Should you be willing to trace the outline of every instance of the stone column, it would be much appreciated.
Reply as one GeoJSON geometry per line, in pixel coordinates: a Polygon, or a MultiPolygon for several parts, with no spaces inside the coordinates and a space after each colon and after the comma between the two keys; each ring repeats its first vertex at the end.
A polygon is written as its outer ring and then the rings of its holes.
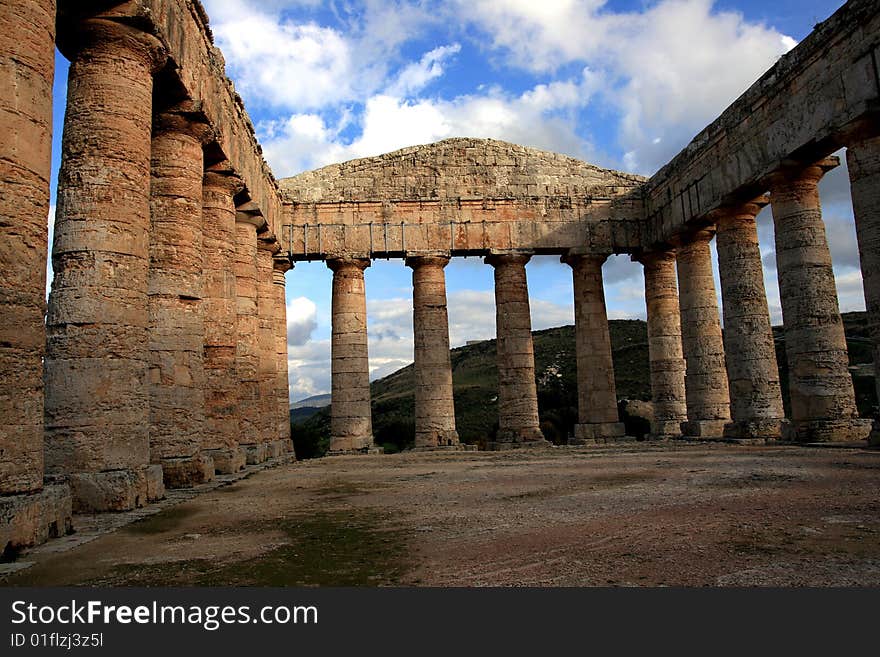
{"type": "Polygon", "coordinates": [[[71,40],[61,50],[71,59],[53,250],[54,280],[47,317],[47,353],[45,364],[46,471],[70,476],[75,509],[82,512],[131,509],[163,495],[161,467],[149,465],[148,322],[147,299],[150,214],[150,161],[153,73],[165,61],[161,45],[157,38],[112,20],[91,19],[71,28],[71,40]]]}
{"type": "Polygon", "coordinates": [[[258,372],[259,386],[259,420],[260,442],[266,445],[267,458],[276,458],[285,452],[284,445],[278,434],[277,356],[275,291],[274,276],[274,255],[279,249],[278,243],[272,237],[258,240],[257,260],[257,303],[258,325],[257,343],[259,366],[258,372]]]}
{"type": "Polygon", "coordinates": [[[496,314],[497,360],[499,383],[498,407],[499,427],[496,440],[489,444],[489,449],[506,449],[525,446],[549,445],[540,430],[535,375],[534,355],[531,331],[529,300],[525,266],[530,259],[530,255],[509,253],[487,255],[486,263],[494,267],[496,314]]]}
{"type": "Polygon", "coordinates": [[[623,437],[625,433],[624,425],[619,421],[611,344],[603,286],[602,267],[608,255],[599,255],[571,253],[562,257],[562,261],[572,267],[573,273],[578,391],[578,409],[579,423],[575,426],[573,444],[583,444],[607,441],[623,437]]]}
{"type": "MultiPolygon", "coordinates": [[[[872,137],[850,145],[847,149],[847,158],[860,259],[869,330],[873,345],[875,369],[880,374],[880,137],[872,137]]],[[[880,444],[880,423],[876,420],[869,440],[873,444],[880,444]]],[[[874,377],[877,387],[877,399],[880,400],[880,375],[874,377]]]]}
{"type": "Polygon", "coordinates": [[[149,334],[150,356],[149,382],[150,404],[150,442],[151,462],[162,464],[165,487],[170,488],[190,487],[214,480],[213,458],[201,452],[204,430],[205,386],[203,361],[205,334],[203,297],[202,222],[202,181],[204,174],[203,145],[211,135],[210,127],[182,115],[167,113],[156,117],[152,144],[150,261],[149,280],[149,334]]]}
{"type": "Polygon", "coordinates": [[[848,354],[843,325],[840,315],[835,280],[822,217],[817,184],[826,171],[838,164],[831,159],[812,165],[782,169],[770,176],[771,204],[775,228],[777,270],[785,331],[791,402],[791,439],[806,442],[859,440],[866,438],[870,430],[870,422],[858,419],[851,376],[848,369],[848,354]]]}
{"type": "Polygon", "coordinates": [[[370,264],[370,260],[365,258],[334,258],[327,261],[327,265],[333,272],[332,303],[331,382],[331,440],[329,453],[334,454],[372,451],[373,445],[370,392],[364,271],[370,264]]]}
{"type": "Polygon", "coordinates": [[[43,358],[45,345],[44,311],[45,305],[47,240],[52,127],[52,90],[54,71],[55,0],[0,0],[0,183],[0,203],[3,209],[0,231],[0,338],[0,352],[0,487],[0,552],[9,545],[15,548],[39,543],[70,527],[70,494],[68,486],[44,486],[43,358]]]}
{"type": "Polygon", "coordinates": [[[415,397],[415,448],[420,449],[430,449],[459,447],[459,440],[455,425],[452,370],[449,348],[449,337],[445,277],[444,269],[450,257],[435,255],[407,257],[405,264],[413,269],[413,306],[415,397]]]}
{"type": "Polygon", "coordinates": [[[685,365],[682,349],[680,311],[675,266],[675,254],[671,251],[643,253],[638,259],[644,266],[645,290],[651,383],[654,417],[649,438],[659,440],[681,437],[681,423],[686,420],[685,365]]]}
{"type": "Polygon", "coordinates": [[[230,474],[241,470],[245,464],[244,450],[239,446],[238,385],[236,362],[237,327],[235,258],[236,252],[236,212],[234,196],[243,189],[243,183],[232,172],[228,162],[223,162],[209,168],[203,179],[203,226],[202,231],[204,287],[203,298],[205,325],[204,362],[205,380],[205,420],[202,448],[213,460],[216,474],[230,474]]]}
{"type": "Polygon", "coordinates": [[[266,223],[262,216],[245,212],[237,212],[235,263],[236,285],[236,325],[237,335],[236,368],[238,388],[239,430],[238,442],[245,452],[247,464],[258,464],[266,460],[267,452],[260,399],[260,379],[259,326],[257,284],[257,253],[258,249],[257,230],[266,223]]]}
{"type": "Polygon", "coordinates": [[[291,438],[287,335],[286,302],[286,284],[285,273],[294,267],[285,254],[277,254],[274,260],[273,279],[273,294],[274,310],[273,335],[275,342],[276,412],[277,438],[281,441],[285,452],[294,453],[294,448],[291,438]]]}
{"type": "Polygon", "coordinates": [[[682,345],[686,366],[685,382],[688,420],[682,425],[682,433],[688,436],[722,438],[725,424],[730,422],[730,402],[723,342],[709,244],[714,230],[704,230],[686,237],[686,242],[677,250],[677,261],[682,345]]]}
{"type": "Polygon", "coordinates": [[[778,440],[781,436],[784,414],[774,342],[764,284],[762,263],[755,217],[768,200],[763,198],[755,201],[721,209],[715,215],[717,222],[717,246],[723,305],[724,329],[723,333],[730,395],[731,423],[724,427],[724,437],[736,439],[778,440]]]}

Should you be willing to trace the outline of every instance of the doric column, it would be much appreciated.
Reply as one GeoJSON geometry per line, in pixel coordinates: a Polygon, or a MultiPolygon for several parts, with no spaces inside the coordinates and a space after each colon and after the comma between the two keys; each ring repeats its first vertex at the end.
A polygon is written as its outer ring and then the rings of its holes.
{"type": "Polygon", "coordinates": [[[258,240],[256,280],[258,325],[257,343],[259,364],[258,374],[259,384],[259,400],[260,412],[259,416],[260,442],[266,445],[268,458],[276,458],[284,452],[284,445],[278,434],[278,417],[276,319],[274,272],[274,255],[279,249],[278,243],[267,234],[267,238],[258,240]]]}
{"type": "Polygon", "coordinates": [[[165,61],[161,45],[157,38],[117,22],[93,18],[70,28],[70,42],[61,48],[71,61],[70,67],[53,251],[54,278],[47,319],[47,355],[45,360],[47,472],[70,475],[76,511],[129,510],[162,495],[161,467],[149,466],[148,319],[147,300],[150,212],[150,161],[153,73],[165,61]]]}
{"type": "Polygon", "coordinates": [[[836,160],[828,160],[812,165],[782,169],[770,176],[771,204],[774,221],[778,279],[785,331],[791,403],[791,439],[805,442],[857,440],[867,438],[871,422],[858,420],[851,375],[848,369],[848,355],[842,319],[840,315],[835,280],[819,200],[818,183],[825,171],[837,165],[836,160]]]}
{"type": "Polygon", "coordinates": [[[262,215],[240,211],[236,215],[236,239],[235,262],[236,288],[236,325],[237,335],[236,368],[238,388],[239,430],[238,444],[244,448],[247,464],[256,464],[265,461],[267,457],[262,421],[262,410],[260,400],[260,379],[259,326],[257,284],[257,255],[258,247],[257,230],[266,224],[262,215]]]}
{"type": "Polygon", "coordinates": [[[681,423],[686,420],[685,365],[682,350],[680,311],[675,266],[675,254],[671,251],[643,253],[638,259],[644,266],[645,290],[651,385],[654,416],[651,428],[651,439],[665,439],[681,437],[681,423]]]}
{"type": "Polygon", "coordinates": [[[277,253],[274,262],[273,279],[274,311],[273,334],[275,342],[276,410],[275,414],[278,440],[282,441],[284,452],[294,452],[291,438],[287,335],[286,304],[286,284],[285,273],[294,267],[286,255],[277,253]]]}
{"type": "Polygon", "coordinates": [[[373,450],[367,331],[367,326],[364,270],[371,264],[368,258],[334,258],[326,261],[333,273],[332,300],[331,382],[331,434],[330,453],[362,452],[373,450]]]}
{"type": "MultiPolygon", "coordinates": [[[[847,149],[847,158],[860,259],[869,330],[873,345],[875,367],[880,371],[880,137],[872,137],[849,145],[847,149]]],[[[880,424],[876,419],[870,439],[872,444],[880,444],[880,424]]],[[[875,381],[880,401],[880,376],[875,376],[875,381]]]]}
{"type": "Polygon", "coordinates": [[[44,487],[43,357],[45,346],[44,316],[46,281],[47,229],[52,127],[52,89],[54,73],[55,0],[0,0],[0,181],[0,203],[3,215],[0,225],[0,344],[0,419],[0,548],[29,546],[51,537],[53,525],[60,534],[70,527],[70,494],[68,486],[54,485],[44,487]]]}
{"type": "Polygon", "coordinates": [[[686,237],[686,241],[678,250],[676,256],[677,262],[682,345],[686,366],[685,382],[688,420],[682,426],[683,435],[699,437],[722,437],[725,425],[730,421],[730,403],[724,349],[709,244],[714,231],[704,230],[686,237]]]}
{"type": "Polygon", "coordinates": [[[570,253],[562,257],[562,261],[572,267],[573,275],[578,393],[578,423],[575,427],[573,444],[604,442],[625,436],[625,426],[619,420],[610,335],[605,302],[602,267],[608,255],[598,255],[570,253]]]}
{"type": "Polygon", "coordinates": [[[450,260],[447,256],[427,255],[406,258],[406,265],[413,269],[413,317],[414,339],[415,407],[415,447],[428,449],[459,446],[459,440],[455,425],[452,372],[449,348],[449,337],[445,277],[444,269],[450,260]]]}
{"type": "Polygon", "coordinates": [[[717,246],[723,305],[724,329],[723,333],[730,395],[730,410],[732,422],[724,427],[724,436],[729,438],[775,440],[780,439],[784,414],[774,342],[763,278],[763,269],[756,224],[756,215],[767,202],[766,197],[755,201],[718,210],[713,217],[717,220],[717,246]]]}
{"type": "Polygon", "coordinates": [[[540,430],[535,376],[534,355],[531,328],[528,289],[525,267],[531,255],[510,253],[488,255],[485,262],[494,268],[496,315],[497,363],[499,382],[498,406],[499,424],[496,440],[488,445],[490,449],[504,449],[516,447],[544,445],[548,444],[540,430]]]}
{"type": "Polygon", "coordinates": [[[244,188],[241,179],[232,174],[228,161],[208,168],[203,180],[203,227],[202,232],[204,289],[203,298],[205,325],[204,361],[205,379],[205,425],[203,435],[203,448],[213,459],[216,473],[229,474],[241,470],[245,464],[244,450],[239,446],[238,383],[236,364],[237,325],[235,260],[236,250],[236,211],[234,196],[244,188]]]}
{"type": "Polygon", "coordinates": [[[203,359],[205,334],[203,297],[202,222],[202,181],[204,173],[203,145],[212,133],[209,126],[178,114],[165,113],[155,117],[152,145],[150,261],[149,278],[149,346],[150,442],[151,462],[162,464],[165,487],[170,488],[192,487],[214,479],[213,458],[201,452],[204,427],[205,387],[203,359]]]}

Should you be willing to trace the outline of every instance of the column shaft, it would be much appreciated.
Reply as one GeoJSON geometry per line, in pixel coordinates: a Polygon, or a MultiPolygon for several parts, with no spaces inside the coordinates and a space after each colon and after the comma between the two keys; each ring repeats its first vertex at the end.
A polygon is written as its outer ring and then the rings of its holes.
{"type": "Polygon", "coordinates": [[[625,433],[624,425],[619,421],[610,334],[607,317],[602,274],[602,265],[608,256],[582,255],[563,256],[563,261],[572,267],[573,277],[578,388],[578,423],[575,427],[573,444],[600,442],[623,437],[625,433]]]}
{"type": "Polygon", "coordinates": [[[204,158],[202,148],[208,129],[208,125],[192,122],[181,116],[164,113],[156,119],[152,144],[150,261],[149,280],[149,337],[150,449],[152,462],[162,464],[165,485],[169,488],[191,487],[214,479],[214,465],[211,457],[201,453],[205,418],[204,342],[205,334],[203,296],[202,223],[202,182],[204,174],[204,158]]]}
{"type": "Polygon", "coordinates": [[[112,21],[89,20],[76,27],[79,51],[71,54],[53,253],[54,279],[47,319],[47,355],[45,360],[47,471],[70,476],[77,511],[124,510],[161,496],[161,467],[149,467],[149,399],[146,374],[149,360],[147,295],[150,213],[149,193],[153,71],[162,63],[161,46],[154,37],[112,21]]]}
{"type": "Polygon", "coordinates": [[[459,440],[455,425],[455,415],[452,372],[450,353],[445,278],[444,268],[449,262],[449,257],[433,256],[408,257],[405,263],[413,269],[414,371],[415,379],[415,448],[428,449],[459,446],[459,440]]]}
{"type": "MultiPolygon", "coordinates": [[[[869,330],[873,345],[875,369],[880,373],[880,137],[873,137],[851,145],[847,149],[847,158],[860,259],[869,330]]],[[[880,444],[880,427],[875,419],[875,427],[871,435],[871,444],[880,444]]],[[[877,398],[880,401],[880,376],[876,376],[877,398]]]]}
{"type": "Polygon", "coordinates": [[[538,409],[533,346],[527,281],[525,266],[531,256],[516,254],[492,254],[485,259],[494,269],[496,313],[497,361],[499,384],[498,404],[499,426],[496,440],[489,445],[490,449],[503,449],[528,445],[547,444],[540,429],[538,409]]]}
{"type": "Polygon", "coordinates": [[[713,233],[704,231],[694,236],[677,251],[677,258],[682,345],[686,366],[685,382],[688,420],[682,427],[684,435],[706,437],[722,437],[725,425],[730,421],[730,402],[724,350],[709,244],[713,233]]]}
{"type": "Polygon", "coordinates": [[[238,380],[236,365],[237,324],[235,259],[236,253],[236,213],[234,197],[243,187],[240,179],[232,175],[226,164],[205,174],[203,182],[203,264],[204,286],[203,298],[205,325],[204,360],[205,382],[205,422],[202,445],[214,461],[215,473],[228,474],[239,471],[245,464],[244,451],[239,447],[238,380]]]}
{"type": "Polygon", "coordinates": [[[774,342],[764,284],[762,263],[755,218],[761,207],[757,202],[720,210],[717,219],[717,246],[723,303],[724,329],[724,341],[730,397],[731,423],[724,428],[725,437],[740,439],[766,439],[775,440],[780,438],[784,416],[774,342]]]}
{"type": "Polygon", "coordinates": [[[681,435],[681,423],[686,420],[685,367],[682,348],[680,311],[675,266],[675,255],[671,252],[653,252],[642,255],[640,259],[644,267],[645,290],[651,383],[654,415],[651,430],[651,438],[658,439],[676,438],[681,435]]]}
{"type": "Polygon", "coordinates": [[[248,465],[266,461],[267,453],[261,422],[260,383],[259,322],[257,288],[257,229],[249,215],[238,213],[239,220],[236,226],[235,272],[236,276],[236,325],[237,335],[236,368],[238,388],[239,432],[239,445],[244,448],[248,465]]]}
{"type": "Polygon", "coordinates": [[[822,165],[814,165],[799,169],[786,169],[771,176],[771,201],[775,230],[777,269],[785,332],[791,402],[792,438],[801,441],[847,441],[866,438],[870,424],[858,419],[852,380],[848,368],[848,354],[843,325],[840,315],[835,280],[822,217],[817,184],[824,173],[822,165]]]}
{"type": "Polygon", "coordinates": [[[278,415],[276,321],[274,270],[274,254],[278,249],[277,242],[260,239],[258,243],[257,258],[257,299],[258,329],[257,342],[259,366],[258,374],[259,384],[259,418],[260,442],[266,445],[268,458],[276,458],[284,452],[284,446],[278,435],[278,415]]]}
{"type": "Polygon", "coordinates": [[[371,450],[373,443],[372,429],[364,271],[371,263],[368,259],[340,258],[326,261],[333,272],[332,305],[331,378],[331,434],[330,453],[340,453],[371,450]]]}
{"type": "Polygon", "coordinates": [[[286,308],[286,287],[285,272],[289,271],[292,267],[286,256],[276,256],[274,261],[273,282],[274,319],[273,324],[273,335],[275,343],[276,415],[277,437],[282,443],[285,452],[293,452],[293,444],[291,439],[289,381],[288,368],[287,331],[286,308]]]}

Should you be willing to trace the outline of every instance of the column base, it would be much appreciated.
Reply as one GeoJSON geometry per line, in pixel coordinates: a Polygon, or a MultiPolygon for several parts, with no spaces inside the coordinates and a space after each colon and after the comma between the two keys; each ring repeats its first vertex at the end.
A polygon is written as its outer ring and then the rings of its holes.
{"type": "Polygon", "coordinates": [[[19,549],[40,544],[46,541],[72,532],[72,501],[70,487],[66,484],[47,484],[41,491],[0,497],[0,549],[2,553],[1,561],[12,560],[19,549]]]}
{"type": "Polygon", "coordinates": [[[499,430],[496,436],[496,440],[487,443],[487,451],[500,451],[514,449],[544,447],[552,446],[552,443],[546,440],[539,428],[530,428],[519,430],[499,430]]]}
{"type": "Polygon", "coordinates": [[[273,459],[277,458],[281,456],[285,453],[284,448],[284,441],[280,440],[277,440],[266,443],[267,453],[267,459],[273,459]]]}
{"type": "Polygon", "coordinates": [[[212,456],[205,452],[190,457],[168,458],[161,460],[165,488],[170,489],[191,488],[212,481],[215,476],[215,466],[212,456]]]}
{"type": "Polygon", "coordinates": [[[476,451],[476,446],[472,445],[458,444],[453,445],[423,446],[418,446],[407,449],[406,452],[413,452],[417,453],[424,452],[444,452],[467,451],[476,451]]]}
{"type": "Polygon", "coordinates": [[[727,423],[723,431],[723,438],[735,441],[776,441],[782,438],[784,427],[789,421],[782,419],[754,419],[727,423]]]}
{"type": "Polygon", "coordinates": [[[154,464],[134,470],[123,470],[77,473],[68,476],[72,495],[72,508],[75,513],[96,513],[110,511],[128,511],[163,498],[165,494],[162,466],[154,464]]]}
{"type": "Polygon", "coordinates": [[[840,420],[827,420],[793,421],[783,428],[782,440],[801,443],[838,442],[856,442],[868,440],[872,430],[873,422],[868,419],[853,418],[840,420]]]}
{"type": "Polygon", "coordinates": [[[240,447],[244,450],[246,463],[248,465],[255,465],[263,463],[267,460],[267,445],[263,443],[261,444],[255,444],[241,445],[240,447]]]}
{"type": "Polygon", "coordinates": [[[725,426],[731,421],[724,419],[720,420],[690,420],[682,422],[680,428],[682,434],[687,437],[708,438],[723,438],[725,426]]]}
{"type": "Polygon", "coordinates": [[[221,449],[205,450],[203,453],[211,457],[214,463],[215,474],[233,474],[243,469],[246,464],[246,457],[243,448],[236,448],[232,449],[221,449]]]}
{"type": "Polygon", "coordinates": [[[453,430],[439,430],[427,432],[420,434],[417,433],[415,439],[415,449],[423,449],[455,447],[459,445],[459,437],[457,431],[453,430]]]}
{"type": "Polygon", "coordinates": [[[382,449],[374,444],[373,435],[355,437],[348,436],[340,437],[332,437],[329,450],[326,455],[362,454],[371,453],[382,453],[382,449]]]}
{"type": "Polygon", "coordinates": [[[625,439],[625,427],[623,423],[617,422],[612,423],[603,423],[577,424],[574,427],[574,436],[568,439],[568,444],[576,446],[580,445],[599,444],[625,439]]]}
{"type": "Polygon", "coordinates": [[[283,445],[283,449],[285,453],[291,453],[295,452],[294,445],[292,439],[284,439],[281,441],[283,445]]]}
{"type": "Polygon", "coordinates": [[[656,420],[651,423],[651,432],[646,436],[646,440],[662,441],[667,440],[676,440],[682,438],[682,420],[656,420]]]}

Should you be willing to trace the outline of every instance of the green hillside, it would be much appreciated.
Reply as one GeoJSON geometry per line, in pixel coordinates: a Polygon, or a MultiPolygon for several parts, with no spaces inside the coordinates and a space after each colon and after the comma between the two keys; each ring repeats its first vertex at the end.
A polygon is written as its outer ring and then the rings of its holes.
{"type": "MultiPolygon", "coordinates": [[[[573,325],[533,332],[540,419],[545,436],[554,443],[563,443],[577,421],[575,341],[573,325]]],[[[495,360],[495,340],[489,340],[451,350],[457,430],[463,442],[481,445],[491,438],[497,427],[497,370],[495,360]]],[[[377,443],[385,445],[387,452],[402,448],[412,443],[414,435],[413,365],[411,365],[371,384],[374,435],[377,443]]],[[[640,320],[610,320],[610,330],[618,399],[650,400],[650,391],[646,323],[640,320]]],[[[303,420],[294,420],[292,428],[298,456],[305,458],[324,454],[329,442],[329,406],[303,420]]],[[[873,363],[865,313],[844,314],[851,365],[873,363]]],[[[854,376],[860,413],[870,415],[876,402],[873,381],[869,371],[854,376]]],[[[781,327],[774,327],[777,353],[783,378],[783,398],[788,413],[787,382],[785,372],[784,338],[781,327]]],[[[642,433],[644,429],[633,423],[628,429],[635,433],[642,433]]]]}

